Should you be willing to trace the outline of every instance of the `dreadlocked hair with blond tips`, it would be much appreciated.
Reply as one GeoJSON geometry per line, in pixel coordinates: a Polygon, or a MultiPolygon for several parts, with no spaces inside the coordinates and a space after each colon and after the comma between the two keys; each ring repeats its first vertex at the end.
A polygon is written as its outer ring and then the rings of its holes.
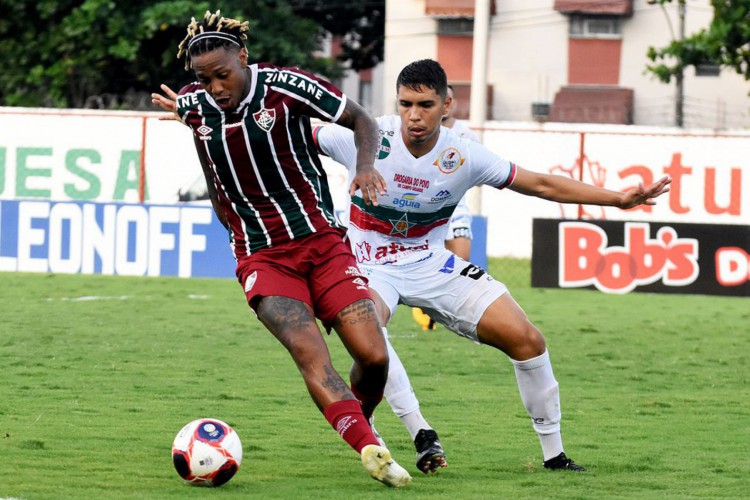
{"type": "Polygon", "coordinates": [[[177,58],[185,56],[185,68],[188,72],[191,67],[191,56],[210,52],[219,48],[244,47],[244,42],[248,37],[249,25],[248,21],[242,21],[221,17],[220,9],[213,13],[206,11],[203,20],[199,22],[193,17],[187,28],[187,34],[178,47],[177,58]]]}

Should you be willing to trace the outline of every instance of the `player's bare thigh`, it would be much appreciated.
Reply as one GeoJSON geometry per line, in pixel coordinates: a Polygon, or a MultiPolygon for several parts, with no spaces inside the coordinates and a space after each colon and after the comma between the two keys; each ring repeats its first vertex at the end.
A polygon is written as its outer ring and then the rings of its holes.
{"type": "Polygon", "coordinates": [[[386,326],[390,319],[390,310],[376,290],[371,287],[370,292],[372,296],[375,307],[376,312],[382,326],[386,326]]]}
{"type": "Polygon", "coordinates": [[[347,306],[338,313],[334,321],[333,326],[353,359],[364,368],[371,366],[387,366],[387,352],[378,317],[373,301],[369,299],[361,299],[347,306]]]}
{"type": "Polygon", "coordinates": [[[501,350],[514,360],[523,361],[543,354],[545,350],[545,339],[539,330],[531,323],[523,310],[509,293],[505,293],[490,304],[483,314],[477,326],[478,340],[482,343],[495,347],[501,350]]]}

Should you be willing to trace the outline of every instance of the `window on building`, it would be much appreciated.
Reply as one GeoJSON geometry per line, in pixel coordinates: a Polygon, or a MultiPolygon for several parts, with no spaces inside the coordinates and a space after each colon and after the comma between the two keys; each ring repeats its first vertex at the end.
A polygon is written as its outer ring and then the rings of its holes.
{"type": "Polygon", "coordinates": [[[570,15],[569,34],[571,38],[603,38],[618,39],[622,38],[622,34],[621,17],[612,16],[570,15]]]}
{"type": "Polygon", "coordinates": [[[714,63],[710,61],[705,61],[695,66],[695,72],[696,76],[717,77],[720,75],[720,71],[721,69],[719,65],[714,63]]]}
{"type": "Polygon", "coordinates": [[[461,36],[473,36],[474,26],[474,20],[471,18],[446,18],[442,19],[438,19],[438,35],[461,36]]]}

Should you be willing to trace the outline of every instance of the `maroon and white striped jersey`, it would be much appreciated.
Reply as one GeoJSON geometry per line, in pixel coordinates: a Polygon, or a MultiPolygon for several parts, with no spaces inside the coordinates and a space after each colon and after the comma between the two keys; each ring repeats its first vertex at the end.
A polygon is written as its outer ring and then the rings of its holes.
{"type": "Polygon", "coordinates": [[[304,237],[329,227],[342,228],[335,218],[325,172],[321,165],[311,136],[310,117],[336,122],[346,106],[346,96],[333,85],[296,68],[284,68],[262,63],[248,66],[251,83],[250,91],[233,112],[225,112],[198,83],[187,85],[178,93],[177,110],[182,121],[190,127],[206,153],[220,203],[227,217],[231,235],[231,245],[236,259],[266,248],[304,237]]]}

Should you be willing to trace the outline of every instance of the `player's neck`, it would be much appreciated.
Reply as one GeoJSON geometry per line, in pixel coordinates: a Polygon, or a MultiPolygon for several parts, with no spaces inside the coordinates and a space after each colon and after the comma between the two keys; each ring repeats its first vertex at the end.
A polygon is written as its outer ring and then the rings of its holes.
{"type": "Polygon", "coordinates": [[[244,67],[245,77],[245,81],[243,89],[242,96],[240,100],[241,102],[245,100],[249,94],[252,86],[252,81],[253,77],[252,72],[249,66],[244,67]]]}
{"type": "Polygon", "coordinates": [[[452,128],[456,122],[456,118],[452,116],[450,116],[442,121],[442,126],[444,126],[448,128],[452,128]]]}
{"type": "Polygon", "coordinates": [[[412,156],[416,158],[420,158],[430,152],[435,146],[439,138],[440,132],[439,128],[435,132],[433,136],[428,139],[424,142],[416,142],[411,140],[402,132],[402,139],[405,146],[412,156]]]}

